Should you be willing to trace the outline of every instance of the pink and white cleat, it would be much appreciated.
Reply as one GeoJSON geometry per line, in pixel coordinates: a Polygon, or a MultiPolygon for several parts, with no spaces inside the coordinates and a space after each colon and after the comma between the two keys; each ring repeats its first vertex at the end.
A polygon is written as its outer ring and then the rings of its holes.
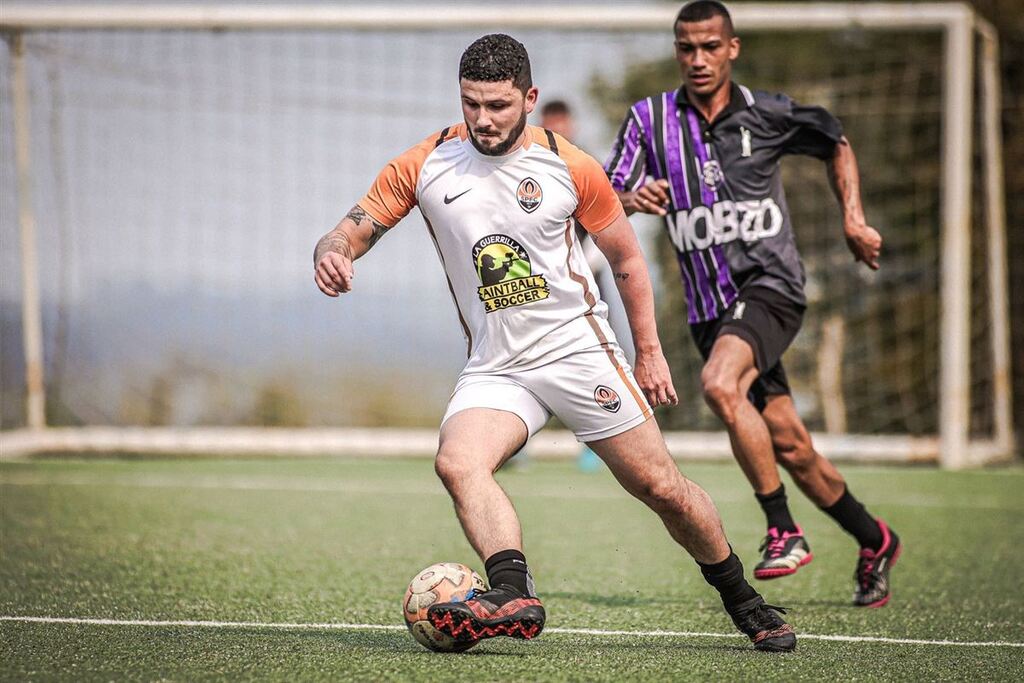
{"type": "Polygon", "coordinates": [[[769,528],[768,532],[759,549],[762,553],[762,560],[754,567],[754,578],[762,580],[772,579],[794,574],[801,567],[812,561],[813,556],[799,526],[795,531],[780,531],[775,527],[769,528]]]}

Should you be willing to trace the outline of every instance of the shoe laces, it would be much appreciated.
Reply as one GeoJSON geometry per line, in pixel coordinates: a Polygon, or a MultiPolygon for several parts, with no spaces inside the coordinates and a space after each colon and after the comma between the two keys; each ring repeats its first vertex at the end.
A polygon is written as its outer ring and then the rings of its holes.
{"type": "Polygon", "coordinates": [[[503,587],[496,586],[482,592],[476,592],[471,598],[467,597],[467,601],[471,599],[482,600],[499,607],[521,596],[519,593],[504,589],[503,587]]]}
{"type": "Polygon", "coordinates": [[[762,600],[747,612],[738,615],[737,626],[742,622],[741,629],[746,630],[758,631],[771,630],[782,626],[784,622],[779,615],[787,614],[787,608],[766,603],[762,600]]]}
{"type": "Polygon", "coordinates": [[[785,533],[777,536],[770,534],[765,537],[759,548],[759,552],[763,552],[767,549],[772,559],[779,557],[783,554],[785,549],[787,538],[785,533]]]}
{"type": "Polygon", "coordinates": [[[876,563],[876,554],[872,551],[868,549],[862,549],[859,557],[857,568],[854,575],[854,580],[859,583],[862,587],[867,588],[874,582],[876,575],[875,569],[876,563]]]}
{"type": "Polygon", "coordinates": [[[757,609],[761,611],[766,610],[774,610],[774,611],[784,615],[787,614],[788,608],[781,606],[772,605],[767,603],[764,603],[757,608],[757,609]]]}

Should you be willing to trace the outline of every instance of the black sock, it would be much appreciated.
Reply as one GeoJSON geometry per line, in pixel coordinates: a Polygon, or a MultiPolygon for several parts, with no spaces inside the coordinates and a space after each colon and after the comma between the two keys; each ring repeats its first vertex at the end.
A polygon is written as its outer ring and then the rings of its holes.
{"type": "Polygon", "coordinates": [[[763,495],[755,492],[755,496],[766,515],[768,528],[777,528],[780,532],[797,532],[797,527],[789,510],[784,485],[780,485],[778,489],[768,494],[763,495]]]}
{"type": "Polygon", "coordinates": [[[510,588],[519,594],[513,597],[534,596],[533,584],[523,552],[513,549],[508,549],[494,554],[485,561],[485,569],[491,589],[498,587],[510,588]]]}
{"type": "Polygon", "coordinates": [[[882,545],[883,539],[881,530],[877,522],[866,510],[863,505],[852,496],[844,486],[844,492],[837,502],[831,506],[822,508],[824,512],[833,518],[843,529],[856,538],[861,547],[876,550],[882,545]]]}
{"type": "Polygon", "coordinates": [[[748,600],[755,598],[759,595],[745,579],[742,564],[737,555],[731,552],[728,558],[716,564],[706,564],[698,563],[705,580],[719,592],[725,608],[729,610],[735,606],[748,600]]]}

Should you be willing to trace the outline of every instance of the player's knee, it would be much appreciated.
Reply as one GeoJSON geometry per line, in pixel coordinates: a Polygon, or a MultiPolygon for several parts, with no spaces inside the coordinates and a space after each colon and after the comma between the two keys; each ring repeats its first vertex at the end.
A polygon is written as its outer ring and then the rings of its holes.
{"type": "Polygon", "coordinates": [[[653,510],[660,513],[670,511],[683,505],[683,498],[678,479],[674,477],[666,477],[653,479],[642,484],[636,496],[653,510]]]}
{"type": "Polygon", "coordinates": [[[435,459],[435,472],[447,488],[451,489],[454,485],[472,475],[474,471],[473,459],[471,454],[460,448],[451,446],[442,446],[439,450],[435,459]]]}
{"type": "Polygon", "coordinates": [[[731,379],[727,379],[716,373],[704,372],[702,376],[702,392],[705,401],[715,414],[728,424],[733,421],[739,401],[742,400],[737,383],[731,379]]]}

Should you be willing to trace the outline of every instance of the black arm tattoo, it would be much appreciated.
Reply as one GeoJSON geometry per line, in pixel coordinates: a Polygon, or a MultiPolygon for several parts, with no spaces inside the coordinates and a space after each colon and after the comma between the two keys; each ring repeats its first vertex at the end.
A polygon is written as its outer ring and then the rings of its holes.
{"type": "Polygon", "coordinates": [[[357,204],[349,211],[346,217],[358,225],[368,216],[364,209],[357,204]]]}
{"type": "MultiPolygon", "coordinates": [[[[340,254],[351,260],[355,260],[351,243],[348,236],[339,226],[322,237],[317,244],[314,253],[314,265],[318,264],[326,253],[333,252],[340,254]]],[[[363,209],[357,204],[348,213],[345,218],[352,221],[357,226],[368,220],[372,224],[371,233],[367,240],[366,249],[372,248],[381,237],[388,231],[389,227],[382,224],[375,220],[363,209]]]]}
{"type": "Polygon", "coordinates": [[[357,204],[350,211],[345,218],[352,220],[356,225],[360,225],[365,220],[369,219],[372,224],[371,234],[368,240],[367,249],[372,248],[389,229],[389,227],[382,224],[370,217],[364,209],[357,204]]]}
{"type": "Polygon", "coordinates": [[[630,274],[625,272],[616,272],[613,276],[615,280],[619,280],[626,281],[630,276],[630,274]]]}

